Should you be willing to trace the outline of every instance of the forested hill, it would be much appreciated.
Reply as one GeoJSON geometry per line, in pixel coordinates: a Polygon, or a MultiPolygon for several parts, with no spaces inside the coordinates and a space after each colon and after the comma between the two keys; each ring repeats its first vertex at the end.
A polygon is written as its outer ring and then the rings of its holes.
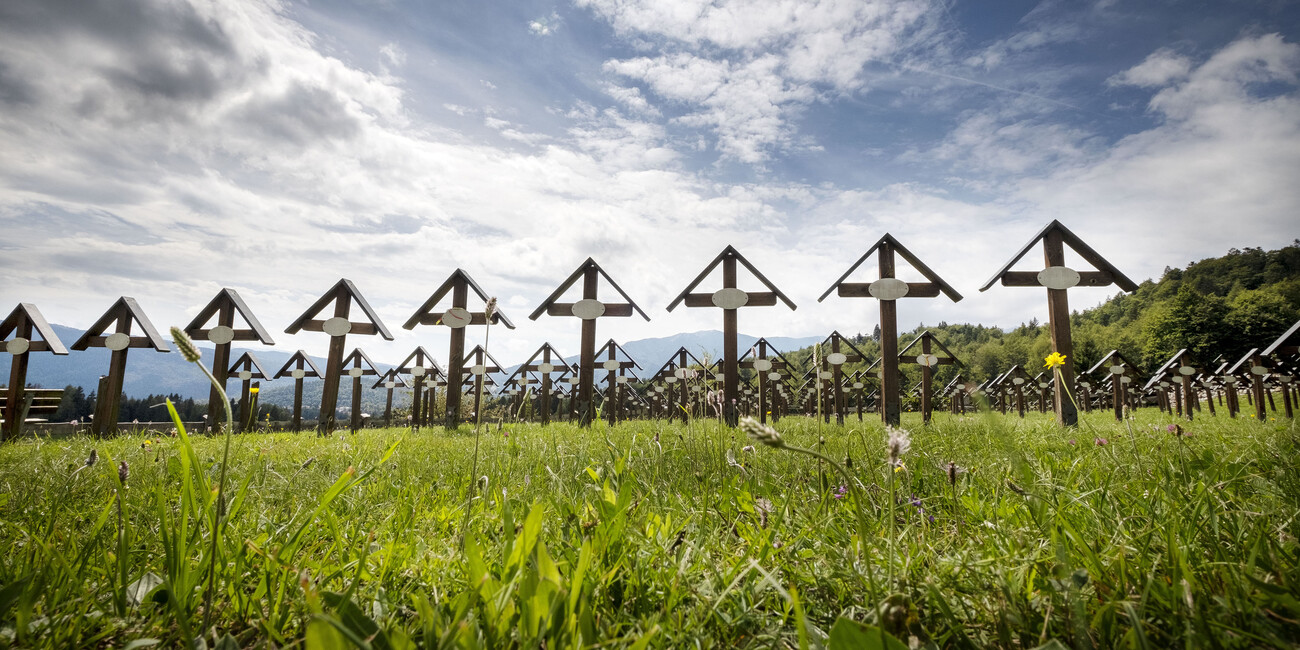
{"type": "MultiPolygon", "coordinates": [[[[1072,313],[1076,369],[1087,370],[1113,348],[1140,365],[1145,373],[1153,371],[1179,349],[1188,347],[1194,358],[1208,363],[1216,359],[1235,360],[1251,348],[1265,346],[1300,319],[1300,239],[1283,248],[1271,251],[1254,248],[1230,250],[1226,255],[1189,264],[1185,269],[1167,268],[1158,282],[1147,280],[1133,294],[1119,294],[1101,305],[1072,313]]],[[[940,381],[947,382],[959,370],[965,379],[984,380],[1020,363],[1031,375],[1038,373],[1051,349],[1047,324],[1033,321],[1008,331],[983,325],[941,323],[900,334],[900,350],[927,328],[964,363],[966,367],[941,366],[940,381]]],[[[872,359],[879,357],[879,346],[874,337],[862,336],[854,344],[872,359]]],[[[813,349],[806,348],[784,356],[805,368],[813,349]]],[[[916,366],[904,364],[905,389],[920,379],[916,366]]]]}

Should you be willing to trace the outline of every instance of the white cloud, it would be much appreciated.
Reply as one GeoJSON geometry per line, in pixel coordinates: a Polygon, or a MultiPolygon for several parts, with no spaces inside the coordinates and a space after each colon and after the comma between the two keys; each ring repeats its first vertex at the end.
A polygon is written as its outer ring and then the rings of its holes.
{"type": "Polygon", "coordinates": [[[1193,64],[1190,58],[1181,55],[1169,48],[1161,48],[1147,57],[1141,64],[1112,77],[1106,82],[1110,85],[1131,85],[1147,87],[1156,87],[1163,86],[1171,82],[1185,80],[1193,64]]]}

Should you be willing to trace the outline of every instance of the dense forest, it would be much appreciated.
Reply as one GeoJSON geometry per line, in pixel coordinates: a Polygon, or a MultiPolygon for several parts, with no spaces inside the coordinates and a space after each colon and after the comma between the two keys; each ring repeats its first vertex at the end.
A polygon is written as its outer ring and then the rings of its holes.
{"type": "MultiPolygon", "coordinates": [[[[1166,268],[1159,282],[1145,281],[1132,294],[1122,293],[1093,308],[1073,312],[1071,320],[1077,372],[1086,371],[1111,350],[1117,350],[1150,374],[1181,348],[1187,348],[1195,360],[1214,369],[1226,359],[1234,362],[1252,348],[1266,346],[1300,319],[1300,239],[1283,248],[1267,252],[1259,248],[1231,249],[1225,256],[1196,261],[1184,269],[1166,268]]],[[[946,383],[959,371],[966,380],[984,381],[1020,363],[1032,376],[1042,370],[1044,358],[1051,352],[1047,324],[1032,320],[1008,331],[983,325],[941,323],[900,334],[900,350],[927,329],[961,360],[965,367],[941,366],[937,381],[946,383]]],[[[854,335],[853,342],[871,361],[879,357],[879,327],[872,335],[854,335]]],[[[784,354],[788,360],[803,370],[810,364],[812,347],[784,354]]],[[[921,378],[917,365],[903,364],[904,388],[909,388],[921,378]]],[[[866,363],[845,366],[851,371],[866,367],[866,363]]]]}
{"type": "MultiPolygon", "coordinates": [[[[119,410],[118,422],[158,422],[171,420],[165,402],[170,399],[183,422],[201,422],[207,413],[207,402],[181,397],[177,394],[165,395],[149,395],[143,398],[122,397],[119,410]]],[[[93,392],[88,395],[79,386],[65,386],[59,410],[49,420],[53,422],[66,422],[76,419],[85,423],[94,412],[96,396],[93,392]]],[[[273,405],[259,405],[258,416],[264,419],[268,413],[273,421],[291,419],[291,410],[273,405]]],[[[231,399],[233,413],[238,417],[238,399],[231,399]]]]}

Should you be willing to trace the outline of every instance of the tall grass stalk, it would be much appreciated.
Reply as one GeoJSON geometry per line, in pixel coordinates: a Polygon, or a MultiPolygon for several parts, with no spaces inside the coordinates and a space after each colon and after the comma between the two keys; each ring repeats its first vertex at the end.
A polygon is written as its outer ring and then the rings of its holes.
{"type": "MultiPolygon", "coordinates": [[[[467,536],[470,518],[477,485],[477,468],[479,456],[483,405],[482,401],[483,389],[486,378],[486,374],[478,381],[476,401],[477,407],[475,415],[476,419],[474,452],[469,478],[468,495],[465,507],[464,523],[462,527],[461,542],[462,550],[467,536]]],[[[483,348],[484,356],[484,364],[486,367],[490,336],[490,329],[497,305],[497,299],[493,297],[486,302],[485,309],[485,335],[483,348]]]]}

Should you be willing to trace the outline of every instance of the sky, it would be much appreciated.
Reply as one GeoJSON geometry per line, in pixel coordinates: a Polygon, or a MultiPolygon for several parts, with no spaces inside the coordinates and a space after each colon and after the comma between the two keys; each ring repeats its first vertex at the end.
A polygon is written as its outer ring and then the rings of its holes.
{"type": "MultiPolygon", "coordinates": [[[[1300,3],[1277,0],[1176,1],[595,0],[541,1],[8,0],[0,4],[0,309],[34,302],[50,321],[85,329],[121,295],[134,296],[159,330],[186,324],[223,286],[237,290],[284,350],[326,351],[326,334],[281,332],[341,277],[351,279],[397,338],[349,336],[378,361],[395,362],[421,344],[445,364],[447,329],[400,326],[457,267],[495,297],[518,329],[492,328],[490,348],[503,363],[520,362],[548,340],[564,354],[578,353],[578,319],[528,315],[588,257],[594,258],[651,318],[601,318],[596,338],[628,340],[722,327],[719,309],[666,307],[725,246],[732,245],[798,305],[741,309],[739,331],[761,337],[870,332],[880,320],[875,300],[819,296],[885,233],[892,234],[965,297],[901,300],[900,330],[947,320],[1010,327],[1047,316],[1042,289],[979,287],[1049,221],[1058,219],[1136,282],[1236,247],[1281,248],[1300,234],[1300,3]]],[[[1097,305],[1119,290],[1113,287],[1070,290],[1074,309],[1097,305]]],[[[876,265],[867,263],[850,280],[872,282],[876,265]]],[[[1042,268],[1037,250],[1016,268],[1042,268]]],[[[722,288],[718,274],[699,285],[702,292],[722,288]]],[[[741,289],[762,289],[742,271],[741,289]]],[[[922,279],[900,263],[900,278],[922,279]]]]}

